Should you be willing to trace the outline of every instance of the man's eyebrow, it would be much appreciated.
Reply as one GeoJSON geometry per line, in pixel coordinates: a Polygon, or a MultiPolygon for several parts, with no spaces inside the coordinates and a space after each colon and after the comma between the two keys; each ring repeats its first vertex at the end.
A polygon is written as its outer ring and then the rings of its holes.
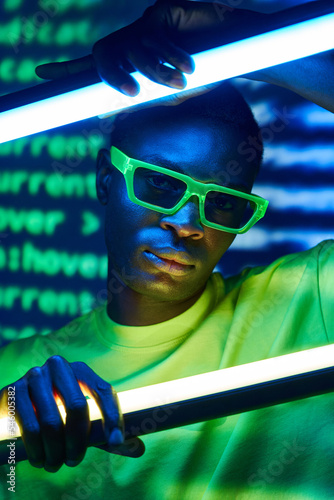
{"type": "MultiPolygon", "coordinates": [[[[188,175],[180,166],[171,160],[165,159],[161,163],[161,159],[157,156],[153,155],[147,157],[147,163],[157,166],[155,162],[160,163],[160,166],[176,171],[183,174],[188,175]]],[[[218,186],[225,187],[239,191],[244,192],[248,194],[251,192],[251,188],[247,184],[242,182],[234,183],[228,182],[224,184],[221,184],[213,179],[203,182],[206,184],[215,184],[218,186]]]]}
{"type": "Polygon", "coordinates": [[[251,190],[249,186],[246,185],[248,184],[242,183],[241,182],[236,184],[234,183],[229,183],[226,185],[223,186],[226,187],[249,194],[251,193],[251,190]]]}
{"type": "Polygon", "coordinates": [[[154,155],[146,157],[148,158],[146,162],[153,165],[154,166],[158,166],[158,164],[160,164],[159,166],[167,168],[176,171],[180,173],[185,174],[184,170],[177,164],[171,160],[165,159],[162,161],[160,160],[162,159],[157,156],[154,155]]]}

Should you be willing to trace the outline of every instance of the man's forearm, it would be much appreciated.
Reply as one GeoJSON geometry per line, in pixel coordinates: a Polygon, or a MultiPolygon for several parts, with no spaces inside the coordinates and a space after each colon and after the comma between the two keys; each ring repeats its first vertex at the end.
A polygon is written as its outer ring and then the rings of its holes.
{"type": "MultiPolygon", "coordinates": [[[[177,35],[178,41],[183,48],[191,53],[249,37],[256,33],[262,33],[300,22],[306,21],[315,17],[328,14],[334,10],[334,6],[330,0],[319,0],[269,14],[235,8],[215,2],[209,4],[195,3],[198,10],[198,28],[194,28],[194,16],[189,17],[188,25],[194,29],[185,29],[177,35]],[[199,16],[201,4],[203,12],[199,16]]],[[[244,77],[277,85],[288,89],[334,113],[334,50],[322,53],[244,75],[244,77]]],[[[184,7],[183,11],[188,12],[184,7]]]]}
{"type": "Polygon", "coordinates": [[[328,51],[323,53],[283,64],[245,75],[245,78],[262,81],[280,86],[290,90],[310,101],[315,103],[329,111],[334,112],[334,51],[328,51]]]}

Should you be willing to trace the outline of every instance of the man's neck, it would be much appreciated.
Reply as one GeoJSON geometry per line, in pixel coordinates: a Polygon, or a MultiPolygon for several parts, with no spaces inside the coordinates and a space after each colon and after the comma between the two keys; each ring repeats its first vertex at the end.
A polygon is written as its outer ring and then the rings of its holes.
{"type": "MultiPolygon", "coordinates": [[[[198,299],[204,290],[201,290],[195,295],[182,301],[160,301],[150,296],[141,294],[128,287],[119,281],[118,286],[109,287],[108,292],[108,297],[107,312],[109,317],[117,323],[130,326],[145,326],[163,322],[173,318],[181,314],[191,307],[198,299]]],[[[110,285],[110,278],[108,282],[110,285]]]]}

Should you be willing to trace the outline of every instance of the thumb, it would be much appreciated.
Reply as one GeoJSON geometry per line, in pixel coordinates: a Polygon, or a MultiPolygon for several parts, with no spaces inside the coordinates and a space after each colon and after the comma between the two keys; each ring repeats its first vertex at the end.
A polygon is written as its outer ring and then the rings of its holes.
{"type": "Polygon", "coordinates": [[[143,441],[137,437],[133,437],[124,441],[124,443],[116,446],[110,446],[107,444],[95,446],[100,449],[114,454],[125,456],[133,458],[139,458],[144,454],[145,450],[145,446],[143,441]]]}

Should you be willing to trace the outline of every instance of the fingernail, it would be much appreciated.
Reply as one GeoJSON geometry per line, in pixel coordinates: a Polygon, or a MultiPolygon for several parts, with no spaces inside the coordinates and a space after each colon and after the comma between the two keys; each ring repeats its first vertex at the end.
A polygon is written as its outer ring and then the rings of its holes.
{"type": "Polygon", "coordinates": [[[53,466],[45,464],[45,466],[44,467],[47,472],[54,473],[58,472],[58,470],[59,470],[61,466],[53,466]]]}
{"type": "Polygon", "coordinates": [[[186,62],[182,62],[182,71],[188,73],[192,73],[194,70],[194,64],[193,64],[186,62]]]}
{"type": "Polygon", "coordinates": [[[72,467],[78,466],[77,465],[81,462],[79,462],[75,460],[68,460],[65,462],[67,466],[72,467]]]}
{"type": "Polygon", "coordinates": [[[185,81],[182,77],[174,77],[169,81],[169,85],[171,85],[173,87],[181,89],[184,88],[186,82],[185,81]]]}
{"type": "Polygon", "coordinates": [[[120,429],[118,428],[114,428],[112,432],[108,441],[108,445],[111,446],[119,445],[123,443],[124,442],[124,438],[122,433],[120,429]]]}
{"type": "Polygon", "coordinates": [[[29,461],[32,466],[38,468],[42,468],[44,467],[44,463],[42,462],[37,462],[29,461]]]}
{"type": "Polygon", "coordinates": [[[137,94],[137,90],[132,86],[128,84],[123,84],[120,88],[121,91],[125,94],[129,96],[135,96],[137,94]]]}

